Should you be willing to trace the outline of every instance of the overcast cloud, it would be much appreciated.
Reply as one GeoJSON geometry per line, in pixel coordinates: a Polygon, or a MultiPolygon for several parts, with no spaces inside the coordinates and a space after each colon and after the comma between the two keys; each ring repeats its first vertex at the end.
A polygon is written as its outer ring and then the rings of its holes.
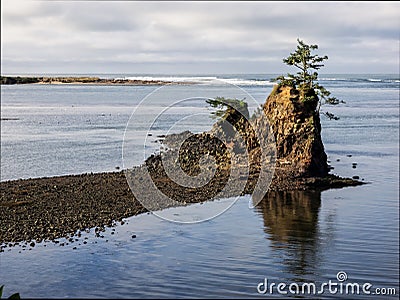
{"type": "Polygon", "coordinates": [[[394,2],[327,2],[323,3],[305,2],[213,2],[75,1],[2,0],[2,74],[23,73],[166,73],[174,74],[192,73],[280,73],[289,71],[281,62],[296,46],[296,38],[300,36],[305,42],[319,45],[318,54],[330,56],[323,72],[328,73],[399,73],[400,2],[394,2]]]}

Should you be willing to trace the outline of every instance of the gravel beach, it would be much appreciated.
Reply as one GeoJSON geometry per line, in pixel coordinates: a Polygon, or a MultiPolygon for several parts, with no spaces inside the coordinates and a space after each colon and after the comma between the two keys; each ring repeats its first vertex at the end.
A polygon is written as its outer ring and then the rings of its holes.
{"type": "MultiPolygon", "coordinates": [[[[24,241],[29,242],[33,240],[40,242],[44,240],[53,240],[64,237],[80,236],[80,232],[94,227],[97,237],[104,228],[116,225],[125,218],[148,211],[134,197],[125,177],[124,171],[119,172],[74,175],[46,178],[28,179],[0,182],[0,243],[2,248],[24,241]]],[[[286,180],[280,176],[277,169],[269,189],[271,191],[318,189],[337,188],[361,184],[361,182],[332,176],[324,178],[302,178],[298,180],[286,180]]],[[[177,187],[169,178],[155,178],[158,188],[164,191],[168,191],[170,196],[179,195],[181,205],[185,205],[210,200],[208,196],[221,189],[221,185],[225,180],[218,180],[201,193],[197,193],[190,190],[185,194],[181,187],[177,187]]],[[[250,193],[258,177],[254,174],[249,177],[248,184],[242,194],[250,193]]]]}
{"type": "Polygon", "coordinates": [[[88,174],[10,181],[0,183],[1,196],[0,201],[0,243],[5,243],[35,240],[39,242],[43,240],[51,240],[63,237],[68,237],[88,228],[110,226],[127,217],[147,211],[133,197],[123,172],[115,172],[113,173],[88,174]]]}

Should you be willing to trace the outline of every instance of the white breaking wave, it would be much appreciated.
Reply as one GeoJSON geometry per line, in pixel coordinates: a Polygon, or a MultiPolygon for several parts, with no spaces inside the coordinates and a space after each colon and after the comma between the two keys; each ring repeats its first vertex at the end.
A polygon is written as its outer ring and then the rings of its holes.
{"type": "Polygon", "coordinates": [[[161,77],[153,76],[136,76],[132,77],[125,77],[125,79],[134,80],[152,81],[173,82],[194,82],[198,83],[209,82],[217,79],[217,77],[187,77],[167,76],[159,76],[161,77]]]}
{"type": "Polygon", "coordinates": [[[128,76],[123,79],[135,80],[150,81],[173,82],[187,82],[199,84],[210,83],[217,81],[220,81],[235,85],[250,86],[257,86],[274,85],[274,83],[267,80],[257,80],[237,78],[220,78],[211,76],[209,77],[197,77],[163,76],[157,77],[159,76],[128,76]]]}
{"type": "Polygon", "coordinates": [[[322,81],[345,81],[349,79],[344,78],[320,78],[317,80],[322,81]]]}
{"type": "Polygon", "coordinates": [[[220,80],[221,80],[228,83],[236,85],[253,86],[264,86],[268,85],[270,86],[276,84],[272,82],[267,80],[254,80],[248,79],[250,80],[244,79],[235,78],[229,79],[225,79],[221,78],[220,80]]]}

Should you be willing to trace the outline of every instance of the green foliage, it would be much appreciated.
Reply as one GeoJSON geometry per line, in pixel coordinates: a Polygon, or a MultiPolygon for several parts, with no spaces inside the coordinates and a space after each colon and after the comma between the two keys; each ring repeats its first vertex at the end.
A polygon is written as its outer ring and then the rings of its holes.
{"type": "Polygon", "coordinates": [[[296,82],[296,84],[304,85],[311,89],[313,88],[313,83],[318,77],[318,73],[311,70],[317,70],[324,66],[322,63],[323,61],[328,59],[328,56],[321,57],[317,55],[311,55],[312,50],[318,49],[318,45],[309,45],[305,44],[301,39],[297,39],[298,45],[296,50],[294,53],[290,53],[289,57],[282,60],[285,64],[294,66],[300,70],[296,75],[290,75],[296,82]]]}
{"type": "Polygon", "coordinates": [[[249,116],[247,103],[245,102],[245,98],[241,100],[235,99],[227,99],[223,97],[217,97],[213,99],[211,98],[206,100],[206,104],[207,102],[211,107],[216,109],[215,111],[211,112],[211,117],[213,118],[224,117],[228,111],[236,111],[248,118],[249,116]]]}
{"type": "Polygon", "coordinates": [[[297,80],[293,77],[295,76],[291,74],[287,74],[287,76],[286,77],[282,75],[277,77],[277,78],[272,79],[272,81],[278,81],[280,86],[289,86],[296,87],[297,80]]]}
{"type": "MultiPolygon", "coordinates": [[[[307,91],[313,90],[318,98],[319,104],[317,110],[319,111],[322,99],[324,100],[324,104],[336,105],[344,102],[334,97],[330,97],[331,93],[318,83],[318,74],[317,70],[324,66],[323,62],[328,59],[328,56],[313,55],[312,51],[318,49],[318,45],[308,45],[301,40],[297,39],[298,44],[295,52],[291,53],[288,57],[283,59],[283,62],[288,65],[296,67],[299,71],[295,74],[287,74],[287,76],[282,76],[272,79],[273,81],[277,81],[279,86],[290,86],[303,91],[303,101],[308,101],[315,100],[315,98],[307,96],[307,91]]],[[[331,119],[337,120],[339,118],[330,113],[323,113],[331,119]]]]}
{"type": "MultiPolygon", "coordinates": [[[[13,294],[6,299],[11,299],[16,300],[20,299],[20,297],[19,293],[14,293],[16,294],[13,294]]],[[[3,291],[4,285],[0,286],[0,300],[2,297],[3,291]]]]}

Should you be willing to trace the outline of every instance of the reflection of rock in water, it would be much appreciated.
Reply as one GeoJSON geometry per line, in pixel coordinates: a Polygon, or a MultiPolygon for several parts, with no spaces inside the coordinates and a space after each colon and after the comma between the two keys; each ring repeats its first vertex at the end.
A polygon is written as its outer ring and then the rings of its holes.
{"type": "Polygon", "coordinates": [[[262,214],[264,222],[264,230],[268,234],[271,241],[273,252],[277,251],[280,257],[282,257],[283,267],[287,267],[287,271],[298,281],[304,281],[303,275],[312,274],[314,267],[317,263],[318,253],[318,237],[319,233],[318,226],[318,215],[321,202],[321,192],[303,191],[291,191],[287,192],[269,192],[256,208],[262,214]]]}

